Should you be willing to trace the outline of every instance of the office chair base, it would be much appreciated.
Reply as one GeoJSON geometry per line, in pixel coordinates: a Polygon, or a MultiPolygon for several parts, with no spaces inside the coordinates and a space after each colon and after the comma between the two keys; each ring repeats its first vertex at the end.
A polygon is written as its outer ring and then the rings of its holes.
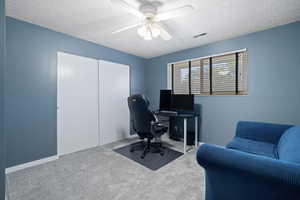
{"type": "Polygon", "coordinates": [[[143,151],[141,157],[141,159],[144,159],[147,154],[150,153],[159,153],[162,157],[164,154],[164,150],[165,148],[163,147],[161,142],[151,142],[151,139],[147,139],[147,142],[143,141],[139,143],[137,143],[130,148],[130,152],[138,151],[141,150],[143,151]]]}
{"type": "Polygon", "coordinates": [[[146,145],[147,144],[143,141],[136,143],[131,145],[130,152],[139,151],[144,150],[144,149],[146,145]]]}

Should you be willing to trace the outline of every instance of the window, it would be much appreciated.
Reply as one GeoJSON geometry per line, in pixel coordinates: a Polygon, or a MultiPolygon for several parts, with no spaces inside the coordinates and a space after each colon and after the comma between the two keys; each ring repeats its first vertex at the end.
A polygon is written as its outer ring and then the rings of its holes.
{"type": "Polygon", "coordinates": [[[247,72],[246,68],[247,60],[247,55],[246,51],[241,51],[232,53],[215,56],[196,59],[188,61],[180,62],[169,65],[168,73],[172,73],[167,76],[172,79],[168,81],[170,84],[174,94],[184,94],[207,95],[242,95],[247,94],[247,72]]]}

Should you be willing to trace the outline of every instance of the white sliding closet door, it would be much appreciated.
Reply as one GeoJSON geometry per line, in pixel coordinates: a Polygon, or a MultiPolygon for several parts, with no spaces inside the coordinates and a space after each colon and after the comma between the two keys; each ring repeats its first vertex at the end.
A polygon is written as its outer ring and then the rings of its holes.
{"type": "Polygon", "coordinates": [[[98,125],[99,121],[98,116],[99,107],[98,94],[99,90],[98,83],[98,61],[93,59],[62,53],[58,53],[58,153],[61,155],[70,153],[93,147],[98,145],[99,137],[99,129],[98,125]]]}
{"type": "Polygon", "coordinates": [[[129,127],[130,122],[129,111],[128,107],[127,100],[130,94],[130,71],[129,66],[105,61],[99,61],[99,87],[100,113],[100,143],[101,145],[117,141],[129,137],[130,125],[129,127]]]}

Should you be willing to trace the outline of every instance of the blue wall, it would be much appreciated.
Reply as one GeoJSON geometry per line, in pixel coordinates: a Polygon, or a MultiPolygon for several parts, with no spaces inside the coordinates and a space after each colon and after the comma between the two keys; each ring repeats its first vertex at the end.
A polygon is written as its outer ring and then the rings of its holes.
{"type": "Polygon", "coordinates": [[[56,120],[56,102],[57,62],[56,55],[57,51],[61,51],[83,56],[111,61],[131,65],[131,93],[144,93],[144,72],[145,60],[141,58],[79,39],[31,24],[7,17],[7,72],[6,105],[8,113],[7,118],[7,167],[54,155],[57,153],[56,120]]]}
{"type": "Polygon", "coordinates": [[[146,93],[150,99],[154,110],[158,107],[159,97],[159,90],[167,87],[167,63],[177,61],[220,53],[235,50],[247,48],[249,56],[248,69],[249,96],[218,96],[196,97],[195,101],[202,105],[202,116],[201,141],[215,144],[224,145],[233,137],[237,121],[242,120],[250,120],[281,123],[300,124],[300,92],[299,88],[300,84],[300,22],[294,23],[232,39],[223,41],[200,47],[186,50],[155,58],[148,61],[145,69],[146,77],[146,93]]]}
{"type": "Polygon", "coordinates": [[[5,142],[3,122],[4,122],[4,79],[5,59],[5,41],[6,43],[5,36],[5,6],[5,0],[0,0],[0,200],[4,200],[5,196],[5,166],[5,142]]]}

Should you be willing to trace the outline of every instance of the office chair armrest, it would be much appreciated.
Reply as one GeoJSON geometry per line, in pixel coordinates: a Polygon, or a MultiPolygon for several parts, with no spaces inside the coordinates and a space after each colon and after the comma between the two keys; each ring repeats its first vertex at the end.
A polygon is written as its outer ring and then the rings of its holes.
{"type": "Polygon", "coordinates": [[[151,122],[151,126],[166,126],[163,124],[162,123],[169,121],[167,120],[161,120],[159,121],[154,121],[156,122],[152,121],[151,122]]]}
{"type": "Polygon", "coordinates": [[[161,121],[151,121],[151,127],[159,126],[163,125],[161,123],[161,121]]]}
{"type": "Polygon", "coordinates": [[[169,122],[169,120],[159,120],[154,123],[159,123],[159,124],[167,122],[169,122]]]}
{"type": "Polygon", "coordinates": [[[166,125],[161,124],[161,121],[155,121],[157,122],[152,121],[151,124],[151,131],[153,135],[156,135],[158,132],[160,135],[165,133],[166,131],[167,133],[168,127],[164,126],[166,125]]]}

